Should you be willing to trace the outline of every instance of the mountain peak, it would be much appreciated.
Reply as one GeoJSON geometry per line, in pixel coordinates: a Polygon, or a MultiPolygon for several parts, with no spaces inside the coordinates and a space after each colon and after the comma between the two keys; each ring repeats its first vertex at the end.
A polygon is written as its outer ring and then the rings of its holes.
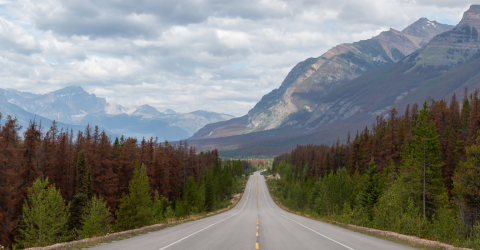
{"type": "Polygon", "coordinates": [[[480,5],[471,5],[469,9],[465,12],[461,21],[458,26],[469,25],[474,27],[478,29],[480,28],[480,5]]]}
{"type": "Polygon", "coordinates": [[[471,5],[469,10],[466,12],[470,12],[480,14],[480,5],[476,4],[472,5],[471,5]]]}
{"type": "Polygon", "coordinates": [[[166,115],[172,114],[176,114],[177,112],[171,109],[168,109],[164,111],[163,114],[168,114],[166,115]]]}
{"type": "MultiPolygon", "coordinates": [[[[445,48],[449,47],[452,49],[468,49],[468,52],[471,54],[477,51],[480,45],[479,37],[480,23],[480,5],[472,5],[464,14],[462,19],[458,25],[453,29],[447,32],[440,34],[430,41],[428,46],[433,47],[441,47],[445,48]]],[[[455,58],[455,60],[459,60],[464,62],[467,56],[463,56],[465,57],[455,58]]]]}
{"type": "Polygon", "coordinates": [[[133,112],[133,115],[141,115],[145,117],[152,117],[157,116],[161,114],[158,110],[151,106],[146,104],[144,105],[139,106],[135,112],[133,112]]]}
{"type": "Polygon", "coordinates": [[[58,96],[64,95],[73,94],[81,92],[85,92],[85,90],[80,86],[69,86],[52,92],[50,92],[58,96]]]}
{"type": "Polygon", "coordinates": [[[431,21],[428,19],[424,17],[421,18],[404,29],[402,32],[409,35],[423,38],[427,38],[431,39],[432,38],[436,35],[452,29],[454,26],[439,23],[435,21],[431,21]]]}

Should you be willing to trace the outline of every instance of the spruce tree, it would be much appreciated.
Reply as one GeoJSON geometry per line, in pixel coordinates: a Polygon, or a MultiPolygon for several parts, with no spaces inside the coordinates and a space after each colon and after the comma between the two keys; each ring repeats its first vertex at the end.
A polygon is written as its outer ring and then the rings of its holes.
{"type": "Polygon", "coordinates": [[[154,214],[152,208],[152,200],[150,196],[150,190],[148,178],[145,165],[144,164],[140,165],[137,160],[132,180],[129,183],[129,194],[124,194],[122,198],[120,206],[116,213],[117,217],[117,223],[115,226],[117,230],[127,230],[142,227],[154,223],[154,214]]]}
{"type": "Polygon", "coordinates": [[[377,166],[373,158],[372,158],[369,164],[368,170],[362,178],[360,191],[357,197],[356,205],[363,207],[368,214],[371,221],[373,219],[374,211],[374,207],[382,193],[382,186],[381,180],[377,172],[377,166]]]}
{"type": "Polygon", "coordinates": [[[166,218],[168,223],[169,223],[168,219],[171,219],[175,217],[175,214],[171,206],[168,206],[165,211],[165,220],[166,218]]]}
{"type": "Polygon", "coordinates": [[[68,237],[66,225],[68,220],[68,208],[59,191],[55,189],[55,185],[49,185],[48,178],[46,179],[37,179],[31,188],[28,188],[28,198],[23,206],[22,223],[19,229],[19,234],[16,241],[23,247],[46,246],[65,241],[68,237]]]}
{"type": "Polygon", "coordinates": [[[213,173],[212,173],[208,171],[206,174],[205,189],[205,206],[207,210],[207,211],[211,211],[214,209],[216,197],[215,196],[215,189],[213,173]]]}
{"type": "Polygon", "coordinates": [[[154,217],[154,222],[157,223],[161,223],[165,219],[164,215],[166,211],[166,209],[170,204],[166,198],[162,196],[159,195],[158,191],[155,191],[155,193],[153,203],[153,208],[152,206],[154,217]]]}
{"type": "Polygon", "coordinates": [[[467,155],[466,156],[466,161],[460,163],[456,174],[453,179],[454,189],[462,208],[465,222],[468,226],[468,229],[472,229],[474,225],[480,221],[480,156],[480,129],[477,133],[476,145],[466,148],[467,155]]]}
{"type": "Polygon", "coordinates": [[[93,192],[91,170],[87,165],[84,150],[79,153],[77,160],[75,182],[75,191],[70,208],[69,226],[69,230],[76,234],[77,231],[81,231],[82,226],[81,219],[83,213],[89,199],[93,196],[93,192]]]}
{"type": "Polygon", "coordinates": [[[101,197],[93,196],[87,203],[82,215],[81,221],[82,223],[81,234],[82,238],[86,238],[91,237],[103,235],[111,231],[111,225],[112,217],[110,212],[107,207],[107,203],[101,197]]]}
{"type": "Polygon", "coordinates": [[[294,206],[297,210],[302,209],[303,209],[304,205],[302,189],[299,182],[296,182],[296,183],[292,191],[292,196],[294,204],[294,206]]]}
{"type": "Polygon", "coordinates": [[[402,180],[406,182],[411,189],[415,203],[422,208],[423,218],[431,217],[438,208],[441,202],[441,198],[444,188],[442,173],[442,167],[444,163],[441,158],[439,137],[435,128],[435,123],[429,120],[430,114],[427,103],[425,102],[418,118],[416,128],[411,129],[413,136],[410,143],[405,151],[402,180]]]}
{"type": "Polygon", "coordinates": [[[191,214],[191,209],[195,207],[198,211],[200,204],[200,196],[198,188],[193,177],[188,177],[186,182],[185,197],[185,201],[184,206],[185,206],[184,210],[186,214],[191,214]]]}

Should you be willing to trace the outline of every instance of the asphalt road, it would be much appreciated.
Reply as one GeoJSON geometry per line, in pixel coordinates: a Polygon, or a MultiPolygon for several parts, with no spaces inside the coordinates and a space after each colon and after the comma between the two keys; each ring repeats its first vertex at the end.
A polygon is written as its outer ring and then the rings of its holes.
{"type": "Polygon", "coordinates": [[[342,228],[286,212],[275,204],[269,193],[263,176],[256,173],[250,176],[244,194],[235,207],[228,211],[214,216],[182,224],[155,232],[95,247],[93,249],[103,250],[112,249],[140,249],[150,250],[221,249],[273,249],[277,250],[286,249],[358,250],[362,249],[369,250],[391,250],[414,249],[399,244],[355,232],[342,228]]]}

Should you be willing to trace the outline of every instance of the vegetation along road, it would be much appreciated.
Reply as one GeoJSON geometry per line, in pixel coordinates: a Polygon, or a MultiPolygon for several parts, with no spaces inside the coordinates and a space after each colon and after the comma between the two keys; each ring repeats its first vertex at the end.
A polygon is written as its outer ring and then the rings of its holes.
{"type": "Polygon", "coordinates": [[[323,249],[348,250],[367,249],[371,250],[380,249],[413,249],[402,245],[355,232],[339,227],[286,212],[275,204],[267,188],[264,176],[260,175],[257,171],[249,179],[244,194],[238,204],[231,210],[214,216],[186,223],[155,232],[92,248],[101,250],[114,249],[149,249],[153,250],[176,249],[275,249],[323,249]]]}

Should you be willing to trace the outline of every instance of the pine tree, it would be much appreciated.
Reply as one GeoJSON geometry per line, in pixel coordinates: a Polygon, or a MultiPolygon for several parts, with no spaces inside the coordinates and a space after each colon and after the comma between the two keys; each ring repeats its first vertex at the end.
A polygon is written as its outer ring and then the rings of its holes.
{"type": "Polygon", "coordinates": [[[168,206],[165,211],[165,219],[171,219],[175,217],[175,214],[171,206],[168,206]]]}
{"type": "Polygon", "coordinates": [[[33,187],[28,188],[28,197],[23,207],[22,224],[19,230],[18,242],[24,247],[45,246],[54,244],[58,242],[63,242],[68,238],[66,232],[66,226],[68,219],[68,206],[65,205],[65,202],[61,196],[60,192],[56,190],[55,185],[49,185],[48,179],[38,179],[34,182],[33,187]]]}
{"type": "Polygon", "coordinates": [[[480,129],[477,133],[477,144],[467,148],[467,156],[466,161],[459,164],[458,170],[453,180],[455,192],[458,196],[466,224],[471,228],[480,221],[480,145],[480,129]]]}
{"type": "Polygon", "coordinates": [[[77,160],[75,183],[75,191],[70,208],[69,229],[71,231],[75,234],[76,232],[81,230],[82,226],[81,218],[88,200],[90,200],[93,194],[92,180],[91,171],[87,166],[86,162],[85,153],[83,149],[79,154],[77,160]]]}
{"type": "Polygon", "coordinates": [[[368,170],[363,177],[361,183],[361,188],[358,195],[356,204],[364,208],[367,212],[371,221],[373,219],[374,211],[373,209],[378,200],[382,193],[381,179],[377,173],[377,166],[373,158],[372,158],[369,164],[368,170]]]}
{"type": "Polygon", "coordinates": [[[296,182],[296,183],[292,191],[292,196],[294,204],[294,206],[297,210],[299,209],[303,209],[304,205],[304,203],[302,189],[299,182],[296,182]]]}
{"type": "Polygon", "coordinates": [[[418,118],[416,128],[411,129],[413,137],[405,152],[403,172],[403,180],[408,183],[414,196],[414,200],[422,209],[424,219],[431,216],[439,206],[444,188],[441,169],[444,164],[441,159],[440,144],[438,135],[433,122],[429,121],[430,114],[427,103],[425,102],[418,118]]]}
{"type": "Polygon", "coordinates": [[[170,202],[164,197],[159,195],[158,191],[155,191],[155,193],[153,203],[153,208],[152,206],[154,217],[154,221],[155,223],[159,223],[163,222],[165,218],[165,213],[168,206],[169,208],[170,202]]]}
{"type": "Polygon", "coordinates": [[[82,215],[81,219],[82,223],[81,233],[80,234],[82,238],[86,238],[103,235],[111,231],[111,225],[112,217],[110,212],[107,207],[107,202],[102,199],[101,197],[93,196],[87,203],[82,215]]]}
{"type": "Polygon", "coordinates": [[[185,206],[184,210],[186,214],[191,214],[191,210],[192,208],[196,208],[196,210],[200,209],[200,196],[198,188],[193,178],[194,177],[188,177],[186,182],[185,195],[185,202],[184,206],[185,206]]]}
{"type": "Polygon", "coordinates": [[[206,176],[205,187],[205,206],[208,212],[213,210],[215,205],[216,199],[215,193],[216,193],[214,182],[214,178],[213,173],[207,172],[206,176]]]}
{"type": "Polygon", "coordinates": [[[115,226],[117,230],[127,230],[137,228],[148,225],[154,222],[154,216],[152,208],[152,200],[150,196],[150,189],[145,164],[140,165],[137,160],[132,180],[129,183],[129,194],[123,195],[121,203],[116,213],[117,217],[117,223],[115,226]]]}

